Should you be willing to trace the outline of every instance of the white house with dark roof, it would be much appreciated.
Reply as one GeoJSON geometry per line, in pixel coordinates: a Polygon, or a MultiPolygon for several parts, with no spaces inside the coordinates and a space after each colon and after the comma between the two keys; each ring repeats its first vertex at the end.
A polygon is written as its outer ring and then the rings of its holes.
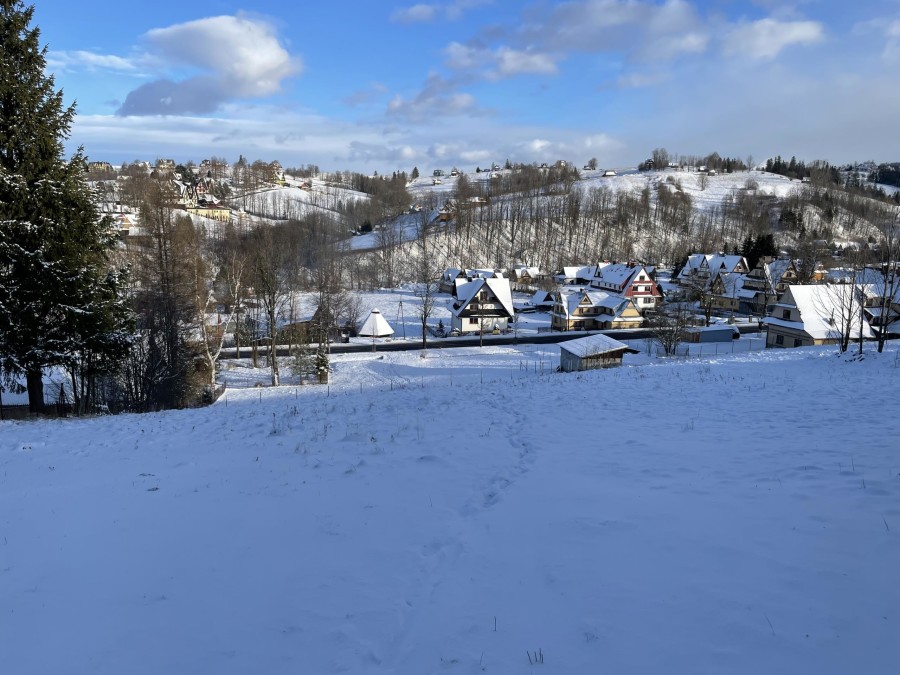
{"type": "Polygon", "coordinates": [[[493,278],[478,278],[457,286],[457,298],[451,307],[452,329],[462,333],[491,332],[495,330],[506,331],[510,321],[515,316],[509,280],[502,277],[493,278]]]}

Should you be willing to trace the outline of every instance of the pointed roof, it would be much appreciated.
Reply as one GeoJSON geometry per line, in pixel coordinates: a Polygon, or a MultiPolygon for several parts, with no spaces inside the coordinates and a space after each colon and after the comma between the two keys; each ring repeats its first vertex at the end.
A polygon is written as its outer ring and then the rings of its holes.
{"type": "Polygon", "coordinates": [[[365,337],[387,337],[394,334],[393,329],[377,308],[373,308],[368,316],[358,331],[358,335],[365,337]]]}
{"type": "Polygon", "coordinates": [[[451,311],[455,316],[459,316],[469,303],[485,285],[489,288],[499,303],[510,317],[514,316],[514,309],[509,281],[506,277],[493,278],[479,278],[457,287],[457,294],[458,302],[451,311]]]}

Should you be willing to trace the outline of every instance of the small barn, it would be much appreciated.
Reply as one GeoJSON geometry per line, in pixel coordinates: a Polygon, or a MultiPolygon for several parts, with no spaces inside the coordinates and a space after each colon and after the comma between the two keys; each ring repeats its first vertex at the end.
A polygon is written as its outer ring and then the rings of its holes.
{"type": "Polygon", "coordinates": [[[560,371],[565,372],[572,372],[612,367],[621,365],[625,353],[637,354],[639,351],[606,335],[598,334],[564,342],[560,344],[560,371]]]}
{"type": "Polygon", "coordinates": [[[389,337],[395,333],[393,329],[377,308],[373,308],[368,316],[358,331],[358,335],[362,337],[389,337]]]}
{"type": "Polygon", "coordinates": [[[723,324],[698,327],[687,327],[684,329],[686,342],[697,343],[729,342],[740,337],[740,333],[737,327],[733,325],[723,324]]]}

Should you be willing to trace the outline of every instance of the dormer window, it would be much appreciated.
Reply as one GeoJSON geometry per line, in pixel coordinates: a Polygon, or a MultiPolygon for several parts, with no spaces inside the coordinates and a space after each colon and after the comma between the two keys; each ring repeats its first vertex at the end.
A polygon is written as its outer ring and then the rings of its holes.
{"type": "Polygon", "coordinates": [[[791,314],[791,313],[789,309],[785,309],[784,311],[783,309],[783,319],[786,320],[790,320],[791,314]]]}

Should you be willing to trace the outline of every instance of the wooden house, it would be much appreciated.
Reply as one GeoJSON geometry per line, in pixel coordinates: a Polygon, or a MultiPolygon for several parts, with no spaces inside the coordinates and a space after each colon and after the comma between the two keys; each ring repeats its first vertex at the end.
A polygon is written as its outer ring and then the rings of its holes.
{"type": "Polygon", "coordinates": [[[539,268],[520,265],[510,269],[509,278],[514,290],[528,291],[532,290],[539,279],[543,277],[540,272],[539,268]]]}
{"type": "Polygon", "coordinates": [[[637,328],[643,324],[643,318],[630,298],[608,292],[585,289],[574,293],[567,294],[559,292],[554,293],[554,303],[551,312],[551,329],[560,331],[597,330],[616,328],[637,328]]]}

